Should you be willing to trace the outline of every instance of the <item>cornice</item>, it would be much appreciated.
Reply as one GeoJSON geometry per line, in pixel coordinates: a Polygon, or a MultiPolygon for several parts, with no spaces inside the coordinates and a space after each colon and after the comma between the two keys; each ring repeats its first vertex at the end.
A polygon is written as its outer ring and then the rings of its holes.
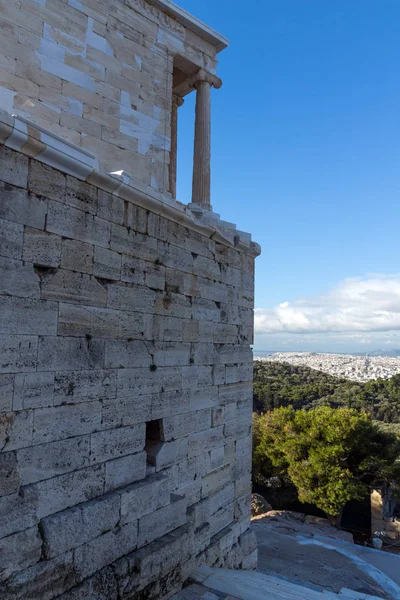
{"type": "Polygon", "coordinates": [[[97,158],[85,149],[75,145],[22,117],[0,110],[0,144],[23,154],[80,180],[85,181],[101,189],[183,225],[188,228],[254,257],[258,256],[261,250],[260,246],[251,240],[251,235],[237,230],[235,225],[221,220],[219,215],[196,205],[185,205],[173,199],[170,194],[162,193],[141,183],[124,170],[111,173],[100,172],[97,158]]]}
{"type": "Polygon", "coordinates": [[[169,0],[147,0],[148,3],[154,6],[169,16],[210,43],[216,48],[217,53],[225,49],[229,44],[229,40],[192,15],[188,12],[169,0]]]}

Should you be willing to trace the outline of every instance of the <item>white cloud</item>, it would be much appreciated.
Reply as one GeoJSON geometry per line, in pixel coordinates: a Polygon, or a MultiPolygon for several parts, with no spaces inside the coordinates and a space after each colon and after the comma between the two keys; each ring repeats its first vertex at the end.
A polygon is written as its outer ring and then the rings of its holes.
{"type": "MultiPolygon", "coordinates": [[[[273,308],[268,309],[256,308],[255,313],[255,330],[257,335],[282,333],[303,334],[367,332],[382,332],[400,330],[400,274],[390,275],[372,274],[364,277],[345,279],[325,295],[299,299],[293,302],[284,302],[273,308]]],[[[358,340],[362,343],[369,343],[368,336],[363,336],[358,340]]]]}

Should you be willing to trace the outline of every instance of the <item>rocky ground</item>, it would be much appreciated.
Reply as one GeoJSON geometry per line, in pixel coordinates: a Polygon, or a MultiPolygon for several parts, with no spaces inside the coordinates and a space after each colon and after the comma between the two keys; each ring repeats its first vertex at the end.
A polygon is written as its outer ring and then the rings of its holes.
{"type": "Polygon", "coordinates": [[[368,569],[362,568],[360,560],[351,558],[352,549],[365,549],[355,545],[351,534],[332,527],[328,520],[288,511],[277,511],[273,510],[252,519],[252,527],[257,536],[259,557],[258,570],[264,573],[282,577],[286,580],[306,586],[316,590],[326,590],[338,593],[343,587],[366,594],[375,595],[383,598],[387,597],[385,590],[374,578],[369,576],[368,569]]]}

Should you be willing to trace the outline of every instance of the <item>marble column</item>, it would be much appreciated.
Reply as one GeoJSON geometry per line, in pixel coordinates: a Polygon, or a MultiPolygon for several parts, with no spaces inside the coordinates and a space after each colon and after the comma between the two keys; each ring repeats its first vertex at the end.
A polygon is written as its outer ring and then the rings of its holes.
{"type": "Polygon", "coordinates": [[[222,85],[221,80],[201,69],[192,79],[192,84],[196,91],[195,135],[194,140],[193,176],[192,187],[192,203],[200,206],[211,211],[210,190],[211,137],[211,86],[218,88],[222,85]]]}
{"type": "Polygon", "coordinates": [[[183,105],[184,101],[182,97],[173,94],[172,108],[171,117],[171,145],[169,169],[169,188],[173,199],[176,199],[176,191],[177,169],[177,148],[178,126],[178,108],[183,105]]]}

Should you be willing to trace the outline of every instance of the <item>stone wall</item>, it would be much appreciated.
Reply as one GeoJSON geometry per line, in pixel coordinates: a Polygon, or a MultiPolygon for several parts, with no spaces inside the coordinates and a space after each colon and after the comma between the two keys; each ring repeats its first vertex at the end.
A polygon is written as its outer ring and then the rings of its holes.
{"type": "Polygon", "coordinates": [[[164,192],[169,191],[168,172],[171,130],[172,78],[174,62],[178,55],[196,66],[216,72],[216,47],[160,10],[149,0],[0,0],[0,86],[0,105],[2,109],[29,119],[38,125],[96,154],[103,172],[126,170],[142,183],[164,192]]]}
{"type": "MultiPolygon", "coordinates": [[[[163,597],[179,588],[196,564],[251,568],[256,564],[255,538],[249,533],[251,448],[253,294],[255,245],[242,243],[236,231],[225,239],[209,224],[189,226],[189,210],[175,205],[186,225],[174,221],[160,202],[158,213],[99,186],[89,184],[40,162],[51,155],[31,127],[20,152],[3,146],[0,151],[0,495],[0,597],[4,600],[122,600],[163,597]],[[36,145],[43,152],[31,159],[36,145]]],[[[18,135],[9,123],[5,128],[9,146],[15,146],[18,135]]],[[[117,179],[113,186],[125,189],[117,179]]]]}

